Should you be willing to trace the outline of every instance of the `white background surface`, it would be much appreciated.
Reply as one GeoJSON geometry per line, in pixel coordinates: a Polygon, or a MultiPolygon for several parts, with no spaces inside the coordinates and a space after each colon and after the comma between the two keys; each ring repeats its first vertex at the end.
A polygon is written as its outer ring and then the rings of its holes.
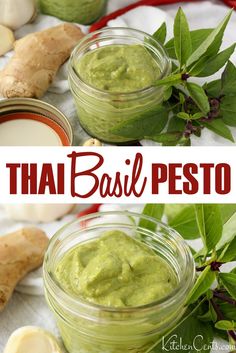
{"type": "MultiPolygon", "coordinates": [[[[19,327],[26,325],[37,325],[49,329],[56,334],[56,328],[52,317],[42,296],[33,296],[22,294],[16,292],[11,301],[4,312],[0,314],[0,351],[2,352],[5,344],[10,334],[19,327]]],[[[70,93],[66,92],[67,88],[66,75],[66,65],[61,70],[53,86],[48,94],[43,98],[47,101],[58,106],[70,119],[76,132],[77,142],[81,143],[86,137],[79,126],[72,99],[70,93]],[[58,96],[57,92],[64,92],[58,96]]],[[[182,4],[183,7],[190,21],[192,29],[215,26],[228,10],[226,6],[219,6],[220,2],[216,1],[203,1],[195,4],[182,4]]],[[[158,15],[154,8],[146,8],[138,12],[135,9],[135,16],[125,16],[125,24],[129,26],[151,32],[163,23],[152,22],[158,20],[158,15]]],[[[53,18],[45,16],[39,16],[35,24],[26,26],[16,33],[17,39],[24,34],[57,24],[59,21],[53,18]]],[[[194,140],[194,145],[225,145],[231,143],[217,137],[205,130],[202,140],[194,140]]],[[[3,208],[0,208],[0,235],[19,228],[20,224],[16,224],[7,219],[3,208]]],[[[236,39],[236,14],[234,14],[230,25],[226,33],[226,39],[223,47],[230,45],[236,39]]],[[[112,11],[135,1],[136,0],[109,0],[108,11],[112,11]]],[[[71,218],[67,217],[63,221],[47,225],[43,227],[51,236],[59,227],[71,218]]],[[[163,6],[161,8],[168,12],[169,15],[174,16],[179,5],[163,6]]],[[[3,67],[9,57],[5,57],[0,60],[0,67],[3,67]]],[[[236,137],[236,129],[233,129],[234,136],[236,137]]],[[[233,60],[236,64],[236,57],[234,54],[233,60]]],[[[109,25],[115,25],[116,21],[109,25]]]]}

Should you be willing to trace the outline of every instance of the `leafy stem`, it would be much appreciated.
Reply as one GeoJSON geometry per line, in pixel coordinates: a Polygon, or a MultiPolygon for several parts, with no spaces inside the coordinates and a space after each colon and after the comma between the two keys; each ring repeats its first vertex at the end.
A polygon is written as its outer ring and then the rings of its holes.
{"type": "Polygon", "coordinates": [[[221,52],[220,50],[225,31],[231,17],[232,10],[227,15],[215,29],[202,29],[191,31],[186,17],[181,7],[176,14],[174,25],[174,38],[166,43],[167,27],[165,23],[153,34],[153,38],[164,46],[172,62],[173,69],[170,75],[154,83],[155,86],[164,92],[164,112],[158,108],[140,115],[137,119],[128,120],[110,131],[114,134],[134,139],[140,139],[144,138],[170,146],[177,145],[191,145],[191,136],[201,137],[203,129],[207,129],[227,140],[234,142],[230,127],[236,125],[236,67],[229,61],[235,50],[235,43],[221,52]],[[203,85],[192,82],[195,78],[212,76],[225,66],[224,71],[220,79],[208,82],[203,85]]]}
{"type": "MultiPolygon", "coordinates": [[[[236,348],[236,267],[230,272],[224,272],[222,265],[236,261],[236,239],[235,232],[236,210],[236,205],[226,205],[199,204],[195,205],[153,205],[144,207],[144,213],[161,220],[163,216],[168,220],[168,224],[182,235],[186,240],[202,239],[203,248],[196,253],[191,249],[194,255],[196,270],[197,268],[195,282],[186,299],[186,311],[187,313],[173,329],[165,335],[166,341],[171,342],[171,337],[180,337],[185,344],[192,347],[193,340],[197,335],[201,334],[205,346],[210,347],[215,336],[219,335],[228,340],[234,352],[236,348]]],[[[158,341],[151,352],[158,353],[165,353],[158,341]]],[[[197,349],[192,348],[190,353],[198,353],[197,349]]],[[[151,227],[147,223],[145,227],[151,227]]],[[[206,353],[210,353],[210,349],[206,353]]],[[[180,351],[184,353],[184,349],[180,351]]]]}
{"type": "MultiPolygon", "coordinates": [[[[220,321],[225,321],[225,318],[218,305],[215,301],[214,299],[210,299],[210,302],[215,311],[217,316],[217,320],[220,321]]],[[[228,330],[227,332],[230,338],[231,337],[234,341],[235,343],[236,341],[236,332],[232,330],[228,330]]]]}

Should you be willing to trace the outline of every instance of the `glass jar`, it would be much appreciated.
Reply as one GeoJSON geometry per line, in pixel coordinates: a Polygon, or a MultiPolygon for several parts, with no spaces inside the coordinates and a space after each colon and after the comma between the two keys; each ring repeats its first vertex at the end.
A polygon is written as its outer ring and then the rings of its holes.
{"type": "Polygon", "coordinates": [[[83,81],[76,70],[76,66],[81,58],[87,53],[102,47],[112,45],[142,45],[151,53],[160,70],[160,79],[162,79],[170,74],[171,70],[171,62],[163,46],[146,33],[137,30],[126,28],[107,28],[88,35],[82,39],[72,53],[69,65],[69,80],[70,88],[74,97],[79,119],[82,126],[86,132],[92,136],[109,143],[122,144],[130,142],[134,139],[129,136],[122,136],[112,133],[112,130],[124,122],[132,122],[133,119],[141,119],[148,114],[155,114],[156,109],[163,100],[164,88],[152,86],[138,91],[126,93],[117,93],[109,92],[97,89],[83,81]]]}
{"type": "Polygon", "coordinates": [[[93,214],[83,217],[59,230],[51,240],[45,257],[44,268],[44,281],[46,298],[51,309],[55,315],[60,332],[66,348],[69,353],[145,353],[150,351],[151,347],[157,343],[170,328],[176,324],[183,314],[185,309],[184,305],[187,296],[193,284],[195,274],[194,263],[190,250],[179,234],[170,228],[152,218],[135,213],[125,212],[107,212],[93,214]],[[143,306],[118,309],[110,307],[103,307],[70,295],[63,290],[55,279],[55,268],[63,255],[77,245],[99,237],[107,230],[119,230],[141,241],[151,248],[170,265],[175,272],[178,280],[178,284],[174,292],[163,299],[143,306]],[[148,226],[149,230],[140,226],[140,221],[144,221],[148,226]]]}
{"type": "Polygon", "coordinates": [[[78,23],[86,25],[94,22],[104,13],[106,2],[106,0],[39,0],[39,3],[41,11],[46,14],[57,17],[65,21],[78,23]]]}

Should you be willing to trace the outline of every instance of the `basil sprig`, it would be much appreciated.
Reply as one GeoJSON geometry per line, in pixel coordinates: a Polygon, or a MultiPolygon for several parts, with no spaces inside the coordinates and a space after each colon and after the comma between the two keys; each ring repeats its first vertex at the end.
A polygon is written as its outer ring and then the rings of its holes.
{"type": "MultiPolygon", "coordinates": [[[[231,263],[233,268],[236,257],[236,205],[214,205],[203,204],[199,205],[164,205],[164,214],[168,221],[169,225],[175,229],[186,239],[194,239],[201,238],[203,246],[198,252],[193,251],[195,260],[197,273],[194,286],[191,291],[186,301],[186,313],[177,325],[169,332],[151,350],[152,353],[163,353],[167,351],[185,353],[188,346],[190,348],[186,351],[193,353],[198,352],[210,352],[214,338],[218,336],[228,341],[233,350],[236,351],[236,267],[229,273],[224,272],[223,264],[231,263]],[[181,342],[181,346],[177,345],[175,350],[175,341],[181,342]],[[196,342],[196,337],[200,337],[200,341],[196,342]]],[[[161,221],[163,214],[163,205],[150,205],[145,207],[143,213],[148,214],[161,221]]]]}
{"type": "Polygon", "coordinates": [[[152,111],[143,114],[132,120],[115,127],[111,132],[114,134],[135,139],[148,139],[168,146],[181,145],[191,145],[191,136],[201,137],[202,130],[206,128],[224,138],[234,142],[229,126],[236,126],[236,67],[229,60],[235,49],[235,44],[221,51],[221,47],[225,30],[232,15],[232,10],[215,29],[202,29],[190,31],[188,22],[183,10],[179,7],[174,23],[174,38],[166,42],[167,31],[165,22],[152,36],[164,45],[173,63],[172,73],[167,77],[156,82],[156,86],[165,88],[165,99],[164,103],[152,111]],[[199,78],[211,76],[227,65],[222,75],[221,79],[202,85],[192,82],[192,78],[199,78]]]}

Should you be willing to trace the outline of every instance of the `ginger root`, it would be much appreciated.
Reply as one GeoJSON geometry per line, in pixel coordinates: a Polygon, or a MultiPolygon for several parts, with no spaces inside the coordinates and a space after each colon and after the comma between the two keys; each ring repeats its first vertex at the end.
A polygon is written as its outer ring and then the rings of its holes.
{"type": "Polygon", "coordinates": [[[19,97],[34,98],[32,97],[38,98],[42,97],[52,82],[59,68],[68,58],[71,52],[78,42],[83,36],[83,34],[79,28],[72,24],[67,23],[39,32],[30,34],[15,42],[14,48],[15,52],[13,56],[5,67],[0,73],[0,93],[7,98],[19,97]]]}
{"type": "Polygon", "coordinates": [[[45,252],[48,245],[48,239],[44,232],[36,228],[25,228],[16,232],[6,235],[0,237],[0,312],[4,309],[10,298],[18,282],[29,272],[41,266],[42,265],[45,252]]]}

